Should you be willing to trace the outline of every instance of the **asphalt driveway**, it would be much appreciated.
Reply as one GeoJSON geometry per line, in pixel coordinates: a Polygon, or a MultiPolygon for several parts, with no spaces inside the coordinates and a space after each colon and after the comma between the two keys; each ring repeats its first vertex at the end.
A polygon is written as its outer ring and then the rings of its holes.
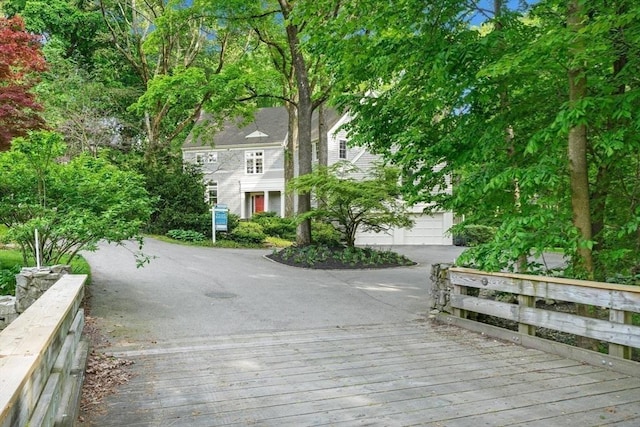
{"type": "Polygon", "coordinates": [[[147,343],[181,338],[224,335],[252,331],[300,329],[403,322],[424,318],[427,312],[430,264],[436,262],[451,262],[461,252],[461,248],[450,246],[409,246],[392,248],[420,264],[416,266],[377,270],[321,271],[295,268],[275,263],[263,257],[271,250],[224,249],[184,246],[146,239],[144,253],[152,257],[150,264],[138,269],[132,252],[138,249],[132,244],[124,246],[104,245],[97,252],[84,254],[92,268],[92,315],[111,339],[114,346],[147,343]]]}

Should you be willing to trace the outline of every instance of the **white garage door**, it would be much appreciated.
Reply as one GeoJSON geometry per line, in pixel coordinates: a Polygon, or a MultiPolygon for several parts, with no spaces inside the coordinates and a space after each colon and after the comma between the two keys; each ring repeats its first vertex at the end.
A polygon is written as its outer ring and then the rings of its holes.
{"type": "Polygon", "coordinates": [[[356,239],[356,244],[361,246],[372,245],[452,245],[452,237],[445,232],[452,226],[452,221],[453,217],[451,213],[437,213],[431,216],[415,213],[411,215],[415,223],[412,229],[403,229],[399,228],[380,233],[366,232],[358,232],[356,239]]]}

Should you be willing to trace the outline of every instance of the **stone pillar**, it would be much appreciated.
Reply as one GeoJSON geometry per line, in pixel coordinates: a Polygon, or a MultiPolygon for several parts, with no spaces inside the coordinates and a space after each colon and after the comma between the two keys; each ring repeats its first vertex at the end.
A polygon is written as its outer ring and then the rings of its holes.
{"type": "Polygon", "coordinates": [[[36,268],[38,267],[23,268],[16,276],[16,302],[15,304],[17,313],[22,313],[47,290],[60,279],[62,275],[70,273],[70,265],[56,265],[51,267],[46,267],[36,268]]]}
{"type": "Polygon", "coordinates": [[[450,297],[451,291],[451,287],[448,275],[448,270],[451,266],[451,264],[442,263],[444,264],[433,264],[430,277],[432,284],[431,288],[429,305],[432,310],[432,315],[441,312],[451,313],[450,297]]]}

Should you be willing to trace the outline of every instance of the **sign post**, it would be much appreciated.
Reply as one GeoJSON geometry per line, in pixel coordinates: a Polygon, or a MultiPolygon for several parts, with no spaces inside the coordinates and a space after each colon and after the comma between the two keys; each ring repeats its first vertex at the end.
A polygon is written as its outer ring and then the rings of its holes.
{"type": "Polygon", "coordinates": [[[216,239],[216,231],[228,231],[227,223],[228,225],[228,208],[226,204],[216,204],[212,209],[212,240],[215,245],[216,239]]]}

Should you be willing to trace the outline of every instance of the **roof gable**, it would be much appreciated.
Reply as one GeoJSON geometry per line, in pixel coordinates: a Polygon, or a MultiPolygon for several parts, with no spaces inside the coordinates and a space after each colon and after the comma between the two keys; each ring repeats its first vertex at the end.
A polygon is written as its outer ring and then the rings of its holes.
{"type": "MultiPolygon", "coordinates": [[[[234,146],[264,144],[274,144],[278,143],[285,144],[288,131],[288,114],[285,107],[271,107],[256,110],[253,120],[247,122],[242,118],[237,118],[226,121],[221,130],[214,133],[211,140],[210,132],[200,132],[195,139],[193,130],[189,135],[182,148],[200,147],[213,144],[217,149],[227,146],[234,146]]],[[[337,123],[341,116],[334,109],[326,109],[325,114],[325,120],[327,132],[337,123]]],[[[318,140],[318,115],[315,111],[312,120],[312,140],[318,140]]],[[[197,126],[208,126],[212,119],[210,114],[205,113],[198,119],[197,126]]]]}

